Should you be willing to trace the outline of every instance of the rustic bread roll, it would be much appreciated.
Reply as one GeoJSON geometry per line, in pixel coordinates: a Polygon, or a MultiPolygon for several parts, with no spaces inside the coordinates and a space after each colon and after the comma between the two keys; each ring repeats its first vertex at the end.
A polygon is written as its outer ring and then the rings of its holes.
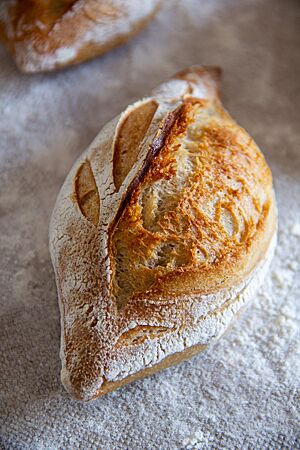
{"type": "Polygon", "coordinates": [[[6,0],[0,4],[0,34],[15,58],[18,67],[25,72],[34,72],[51,70],[60,68],[83,61],[101,54],[124,42],[143,28],[154,15],[158,9],[161,0],[22,0],[6,0]]]}
{"type": "Polygon", "coordinates": [[[152,95],[131,105],[119,116],[105,126],[85,153],[78,159],[63,185],[54,210],[50,227],[50,248],[56,276],[61,313],[62,334],[61,349],[63,384],[74,397],[84,400],[96,398],[125,384],[190,357],[221,336],[262,283],[274,251],[276,231],[276,212],[271,173],[262,154],[247,133],[235,123],[223,108],[218,96],[219,70],[214,68],[191,67],[160,86],[152,95]]]}

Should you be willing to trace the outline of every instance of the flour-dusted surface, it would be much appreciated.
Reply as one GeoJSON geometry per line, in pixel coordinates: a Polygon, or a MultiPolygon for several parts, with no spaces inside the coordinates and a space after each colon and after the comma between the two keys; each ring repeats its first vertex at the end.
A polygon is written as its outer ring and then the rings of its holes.
{"type": "Polygon", "coordinates": [[[170,0],[147,30],[127,45],[95,61],[57,74],[29,76],[19,75],[4,49],[0,48],[0,173],[1,184],[0,207],[0,281],[1,285],[0,346],[1,357],[0,372],[0,414],[2,447],[6,449],[233,449],[285,449],[300,448],[300,398],[299,394],[300,364],[299,308],[300,298],[300,139],[299,135],[300,67],[298,54],[300,42],[300,4],[295,0],[210,0],[170,0]],[[252,305],[229,333],[213,347],[190,361],[123,388],[90,404],[81,404],[71,400],[60,385],[59,337],[60,326],[54,279],[48,249],[48,223],[57,193],[74,161],[92,140],[104,123],[171,74],[193,63],[218,64],[224,68],[223,100],[230,113],[251,133],[264,152],[273,171],[279,209],[279,241],[275,258],[265,285],[252,305]]]}

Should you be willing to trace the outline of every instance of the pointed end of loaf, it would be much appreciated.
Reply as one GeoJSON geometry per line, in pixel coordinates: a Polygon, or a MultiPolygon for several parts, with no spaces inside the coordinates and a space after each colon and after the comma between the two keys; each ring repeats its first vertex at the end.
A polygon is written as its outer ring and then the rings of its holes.
{"type": "Polygon", "coordinates": [[[181,71],[174,75],[173,79],[177,79],[186,81],[190,85],[191,89],[191,95],[207,98],[219,97],[221,80],[222,76],[222,69],[217,66],[203,66],[193,65],[181,71]]]}
{"type": "Polygon", "coordinates": [[[101,388],[103,384],[103,377],[88,377],[88,371],[84,377],[84,373],[76,377],[76,372],[75,374],[71,374],[63,368],[61,372],[61,381],[64,387],[69,394],[75,399],[84,402],[88,402],[102,394],[101,393],[101,388]]]}
{"type": "Polygon", "coordinates": [[[175,74],[174,78],[185,79],[189,81],[193,81],[197,78],[201,78],[208,77],[213,81],[218,84],[220,84],[222,76],[222,70],[220,67],[216,66],[207,66],[193,65],[175,74]]]}

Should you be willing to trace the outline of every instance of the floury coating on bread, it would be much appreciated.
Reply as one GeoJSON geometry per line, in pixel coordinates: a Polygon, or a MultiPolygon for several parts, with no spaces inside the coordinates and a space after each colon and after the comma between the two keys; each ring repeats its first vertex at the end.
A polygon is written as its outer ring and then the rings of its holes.
{"type": "Polygon", "coordinates": [[[276,211],[271,173],[261,153],[249,135],[235,123],[221,105],[218,92],[220,72],[217,68],[192,67],[175,76],[155,90],[151,96],[128,107],[126,111],[106,125],[89,148],[78,160],[69,174],[57,200],[50,226],[50,248],[57,282],[62,324],[61,356],[62,362],[62,381],[69,392],[75,397],[86,401],[187,358],[204,348],[224,333],[239,312],[255,294],[262,282],[273,254],[276,238],[276,211]]]}
{"type": "Polygon", "coordinates": [[[0,33],[14,56],[18,67],[25,72],[49,71],[77,63],[104,53],[121,44],[140,31],[153,18],[159,7],[162,0],[106,0],[102,1],[94,0],[7,0],[0,5],[0,33]]]}

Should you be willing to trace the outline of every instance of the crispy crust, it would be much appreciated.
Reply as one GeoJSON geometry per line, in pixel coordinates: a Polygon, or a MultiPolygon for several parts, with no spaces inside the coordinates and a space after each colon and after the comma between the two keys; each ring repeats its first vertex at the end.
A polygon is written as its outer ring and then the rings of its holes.
{"type": "Polygon", "coordinates": [[[144,28],[155,15],[161,5],[161,0],[148,0],[142,4],[137,0],[126,0],[122,2],[118,0],[107,0],[103,2],[92,0],[8,0],[0,6],[0,36],[13,55],[19,68],[24,72],[35,72],[59,69],[69,65],[73,65],[102,54],[125,42],[144,28]]]}
{"type": "Polygon", "coordinates": [[[63,384],[74,397],[87,401],[186,358],[210,344],[222,334],[259,287],[268,268],[274,250],[276,230],[276,212],[271,173],[261,153],[246,132],[236,125],[222,106],[218,96],[220,72],[213,68],[192,67],[177,75],[155,90],[152,96],[133,105],[103,129],[90,147],[74,165],[59,195],[50,224],[50,248],[57,281],[62,321],[62,336],[61,351],[63,384]],[[129,162],[120,156],[129,153],[129,162]]]}
{"type": "Polygon", "coordinates": [[[181,352],[177,352],[163,359],[161,362],[140,371],[121,380],[113,382],[104,382],[100,389],[96,393],[93,398],[94,399],[107,393],[111,392],[120,388],[125,385],[146,377],[152,375],[157,372],[165,369],[175,365],[181,362],[188,360],[194,356],[201,351],[205,350],[206,345],[195,345],[188,348],[181,352]]]}

